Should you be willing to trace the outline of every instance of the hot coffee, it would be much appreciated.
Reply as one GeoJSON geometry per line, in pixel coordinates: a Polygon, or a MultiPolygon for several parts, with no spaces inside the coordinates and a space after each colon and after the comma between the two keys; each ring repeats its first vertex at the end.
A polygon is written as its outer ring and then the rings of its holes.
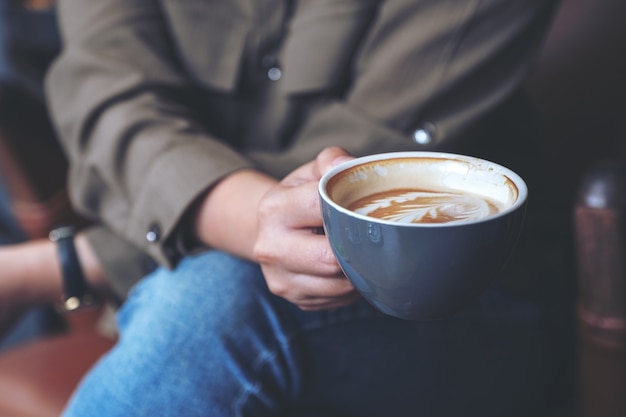
{"type": "Polygon", "coordinates": [[[403,152],[367,156],[342,163],[325,173],[318,186],[325,233],[335,256],[345,274],[362,296],[382,312],[404,319],[424,319],[450,316],[470,304],[497,276],[513,250],[522,227],[528,189],[523,180],[510,169],[488,161],[467,156],[434,152],[403,152]]]}
{"type": "Polygon", "coordinates": [[[474,159],[461,160],[450,158],[416,157],[412,158],[394,158],[359,164],[344,170],[328,181],[329,194],[336,203],[357,214],[397,223],[432,225],[480,221],[506,211],[517,201],[518,191],[514,182],[494,166],[474,159]]]}
{"type": "Polygon", "coordinates": [[[474,193],[458,192],[445,192],[436,190],[418,189],[395,189],[386,191],[375,193],[359,199],[351,204],[347,208],[357,213],[386,220],[407,223],[447,223],[479,220],[497,213],[505,208],[502,203],[474,193]]]}

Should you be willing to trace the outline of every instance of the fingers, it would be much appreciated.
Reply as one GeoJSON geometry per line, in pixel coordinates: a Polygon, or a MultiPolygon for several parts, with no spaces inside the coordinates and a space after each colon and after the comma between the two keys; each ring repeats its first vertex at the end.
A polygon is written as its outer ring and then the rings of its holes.
{"type": "Polygon", "coordinates": [[[355,291],[351,292],[351,293],[341,297],[334,295],[332,297],[324,298],[317,297],[313,298],[305,298],[297,300],[292,303],[298,306],[302,310],[309,311],[332,310],[347,306],[360,298],[360,295],[355,291]]]}
{"type": "Polygon", "coordinates": [[[326,148],[319,153],[316,159],[314,164],[315,174],[317,176],[317,180],[330,169],[342,162],[349,160],[354,158],[346,151],[342,148],[336,147],[330,147],[326,148]]]}
{"type": "Polygon", "coordinates": [[[289,187],[279,186],[265,195],[259,206],[258,211],[259,221],[263,223],[268,222],[272,225],[291,228],[310,228],[322,226],[321,211],[319,197],[317,191],[317,183],[308,182],[296,187],[289,187]]]}
{"type": "Polygon", "coordinates": [[[326,236],[314,233],[315,229],[322,226],[319,200],[314,183],[307,183],[298,187],[288,188],[280,186],[266,195],[259,207],[259,231],[254,249],[255,257],[260,263],[275,263],[283,265],[284,269],[305,274],[325,276],[335,276],[341,273],[326,236]]]}
{"type": "Polygon", "coordinates": [[[343,275],[325,236],[315,234],[311,231],[303,231],[295,233],[285,231],[274,236],[280,240],[274,239],[270,236],[259,240],[255,246],[255,255],[261,264],[278,264],[286,271],[290,271],[295,274],[300,274],[324,277],[339,277],[343,275]]]}
{"type": "Polygon", "coordinates": [[[267,282],[269,288],[271,292],[277,295],[290,300],[300,306],[305,305],[312,306],[316,304],[328,304],[335,300],[339,302],[346,299],[352,300],[356,292],[354,288],[347,278],[343,277],[319,277],[301,274],[287,274],[281,275],[279,274],[275,276],[282,276],[287,279],[272,279],[267,282]]]}
{"type": "Polygon", "coordinates": [[[281,183],[286,186],[297,186],[307,182],[317,182],[325,172],[340,163],[353,158],[348,152],[341,148],[337,147],[328,147],[321,151],[315,160],[303,165],[285,177],[281,183]]]}
{"type": "Polygon", "coordinates": [[[350,304],[359,298],[359,295],[346,277],[321,277],[302,274],[295,274],[291,272],[272,268],[271,266],[265,266],[263,269],[266,276],[266,280],[269,290],[274,294],[288,300],[304,310],[317,310],[338,308],[350,304]]]}
{"type": "Polygon", "coordinates": [[[349,304],[359,297],[354,287],[344,275],[336,260],[326,236],[314,233],[314,229],[319,229],[322,225],[319,197],[317,191],[318,181],[326,171],[340,162],[352,158],[344,149],[334,147],[323,150],[315,160],[296,169],[263,197],[258,209],[258,233],[254,248],[254,257],[260,264],[271,292],[288,300],[305,310],[333,309],[349,304]]]}

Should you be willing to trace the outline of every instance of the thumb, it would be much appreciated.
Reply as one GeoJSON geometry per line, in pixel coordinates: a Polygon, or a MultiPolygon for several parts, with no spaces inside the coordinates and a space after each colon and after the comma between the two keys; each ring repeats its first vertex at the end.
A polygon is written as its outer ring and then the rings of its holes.
{"type": "Polygon", "coordinates": [[[316,169],[319,176],[320,177],[329,170],[339,164],[346,161],[354,159],[355,158],[345,150],[341,148],[337,147],[329,147],[320,152],[316,160],[316,169]]]}

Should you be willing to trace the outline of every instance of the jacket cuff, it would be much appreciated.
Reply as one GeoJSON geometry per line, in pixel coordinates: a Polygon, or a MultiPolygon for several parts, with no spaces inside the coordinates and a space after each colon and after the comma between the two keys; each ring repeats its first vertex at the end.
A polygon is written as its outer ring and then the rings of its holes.
{"type": "Polygon", "coordinates": [[[107,228],[100,226],[92,226],[83,231],[103,269],[107,280],[110,284],[113,290],[120,300],[125,300],[131,288],[142,278],[156,268],[157,263],[135,246],[120,237],[107,228]]]}
{"type": "Polygon", "coordinates": [[[215,149],[200,141],[190,141],[167,150],[156,159],[145,174],[146,179],[132,206],[132,211],[129,218],[127,233],[136,244],[159,263],[169,268],[173,267],[183,255],[178,248],[176,234],[181,233],[177,229],[183,226],[183,219],[195,202],[222,178],[235,171],[251,167],[250,163],[235,152],[226,147],[219,148],[219,158],[215,158],[215,149]]]}

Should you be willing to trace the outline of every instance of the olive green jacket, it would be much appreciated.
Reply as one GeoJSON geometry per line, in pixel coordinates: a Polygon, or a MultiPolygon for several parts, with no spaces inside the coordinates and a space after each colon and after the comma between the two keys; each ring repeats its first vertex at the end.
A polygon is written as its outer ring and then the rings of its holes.
{"type": "Polygon", "coordinates": [[[160,264],[172,267],[186,252],[178,225],[194,200],[218,180],[236,170],[251,166],[279,177],[313,158],[324,146],[338,145],[357,155],[396,150],[453,149],[470,140],[472,129],[521,86],[530,69],[554,9],[554,1],[534,0],[61,0],[58,5],[64,48],[47,75],[46,86],[51,113],[70,162],[70,196],[78,210],[109,228],[93,232],[92,240],[116,287],[123,293],[138,277],[125,262],[137,263],[138,252],[146,253],[160,264]]]}

